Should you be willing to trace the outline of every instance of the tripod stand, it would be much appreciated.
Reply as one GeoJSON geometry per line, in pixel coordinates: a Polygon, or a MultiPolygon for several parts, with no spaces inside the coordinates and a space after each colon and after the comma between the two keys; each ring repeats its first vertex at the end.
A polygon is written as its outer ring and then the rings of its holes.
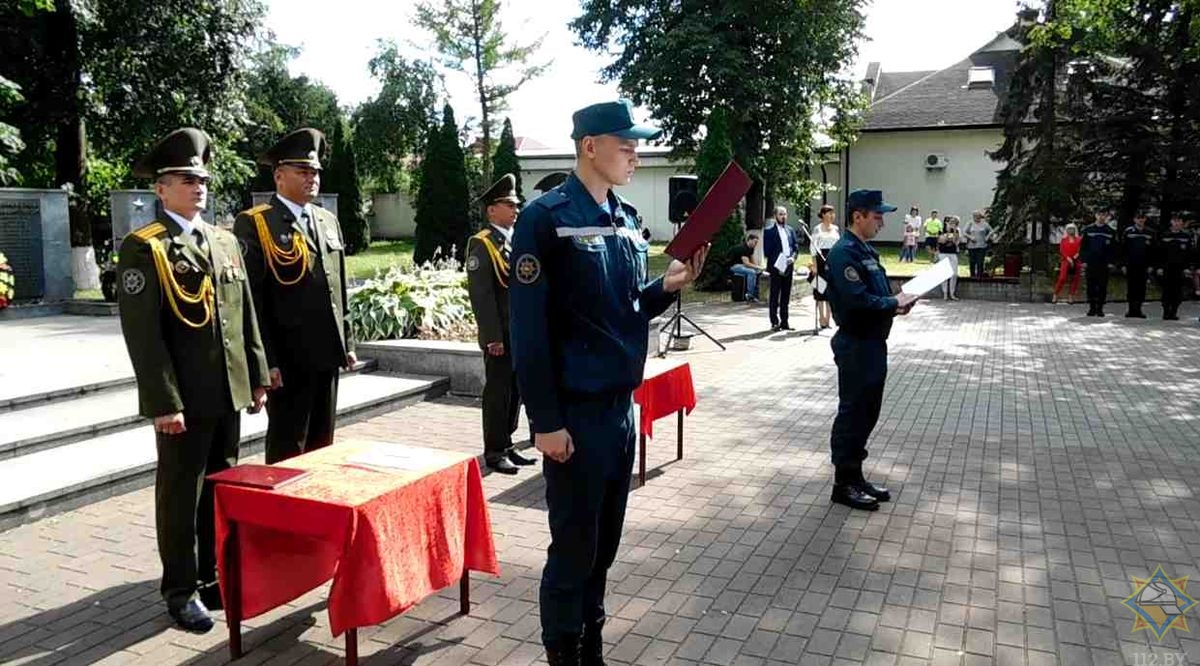
{"type": "Polygon", "coordinates": [[[671,318],[659,329],[660,335],[670,329],[666,342],[660,349],[657,355],[659,357],[665,357],[675,341],[682,338],[682,325],[685,320],[694,330],[706,337],[723,351],[727,348],[682,312],[682,290],[676,293],[675,306],[675,311],[671,318]]]}
{"type": "MultiPolygon", "coordinates": [[[[682,312],[682,298],[683,290],[676,292],[675,307],[675,312],[667,322],[659,328],[660,348],[658,354],[659,358],[665,357],[675,341],[683,337],[682,325],[685,320],[691,327],[714,343],[723,351],[727,348],[682,312]],[[662,333],[669,330],[665,345],[661,343],[662,333]]],[[[675,223],[673,232],[673,236],[678,233],[679,223],[675,223]]]]}

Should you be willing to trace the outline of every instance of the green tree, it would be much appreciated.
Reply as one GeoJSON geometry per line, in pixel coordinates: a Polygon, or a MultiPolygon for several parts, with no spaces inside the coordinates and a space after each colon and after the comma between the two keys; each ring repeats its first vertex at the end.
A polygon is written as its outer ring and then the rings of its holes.
{"type": "Polygon", "coordinates": [[[570,24],[585,46],[598,52],[619,54],[603,71],[604,79],[619,82],[621,90],[639,104],[646,105],[664,128],[664,138],[680,156],[695,153],[700,135],[699,130],[715,107],[727,109],[731,142],[736,160],[759,179],[748,206],[748,224],[761,225],[764,193],[798,200],[807,189],[808,167],[815,159],[814,118],[828,116],[833,134],[844,139],[852,138],[863,101],[848,73],[863,33],[863,0],[831,0],[799,3],[794,0],[583,0],[581,15],[570,24]]]}
{"type": "MultiPolygon", "coordinates": [[[[500,138],[493,158],[494,172],[497,178],[508,172],[515,176],[518,195],[522,192],[522,181],[520,164],[516,152],[516,143],[510,118],[505,118],[500,138]]],[[[484,187],[490,186],[488,182],[484,187]]]]}
{"type": "MultiPolygon", "coordinates": [[[[155,140],[178,126],[191,125],[204,128],[217,141],[214,187],[217,195],[238,190],[253,166],[230,147],[240,138],[245,84],[243,75],[265,8],[259,0],[215,0],[203,3],[165,3],[139,0],[53,0],[53,10],[27,14],[11,3],[0,6],[0,63],[4,63],[6,77],[20,85],[26,101],[12,112],[10,123],[19,128],[27,147],[16,160],[29,185],[55,187],[65,184],[78,194],[88,191],[86,180],[89,151],[112,163],[129,163],[155,140]]],[[[91,227],[85,203],[77,195],[71,199],[72,244],[83,245],[90,241],[91,227]]]]}
{"type": "Polygon", "coordinates": [[[356,156],[349,126],[345,120],[339,120],[334,127],[332,137],[332,149],[328,167],[325,171],[324,189],[338,194],[338,217],[348,254],[355,254],[369,246],[370,238],[370,231],[364,215],[364,203],[358,175],[356,156]]]}
{"type": "MultiPolygon", "coordinates": [[[[303,127],[312,127],[332,138],[343,118],[336,95],[330,88],[305,76],[293,77],[288,73],[288,63],[298,55],[298,49],[274,44],[268,44],[252,57],[246,75],[245,126],[243,139],[238,143],[238,153],[248,160],[254,160],[288,132],[303,127]]],[[[249,201],[250,191],[270,191],[275,189],[271,168],[259,167],[254,181],[248,184],[243,193],[243,201],[249,201]]]]}
{"type": "Polygon", "coordinates": [[[480,128],[483,140],[483,182],[491,182],[493,172],[491,163],[492,133],[496,114],[505,108],[507,97],[531,79],[541,74],[547,66],[527,64],[543,42],[541,38],[526,44],[519,44],[503,30],[499,16],[502,7],[500,0],[422,0],[417,7],[417,25],[430,32],[447,68],[470,75],[480,107],[480,128]]]}
{"type": "MultiPolygon", "coordinates": [[[[718,107],[711,112],[705,127],[706,132],[696,155],[695,164],[699,192],[703,194],[714,184],[733,157],[733,145],[729,132],[728,111],[718,107]]],[[[709,258],[696,284],[700,290],[720,290],[724,288],[728,277],[727,257],[743,241],[745,230],[741,211],[735,209],[712,240],[709,258]]]]}
{"type": "Polygon", "coordinates": [[[380,42],[379,50],[369,63],[370,74],[382,83],[379,94],[360,105],[353,115],[353,134],[360,172],[369,191],[392,192],[411,191],[416,183],[414,159],[426,146],[431,128],[437,128],[437,76],[432,67],[426,63],[408,60],[401,56],[396,45],[390,42],[380,42]]]}
{"type": "Polygon", "coordinates": [[[414,263],[421,264],[439,257],[461,259],[464,252],[470,220],[468,187],[464,152],[460,140],[459,131],[452,108],[448,103],[444,106],[441,126],[430,129],[427,147],[422,160],[420,183],[416,205],[416,244],[414,250],[414,263]]]}

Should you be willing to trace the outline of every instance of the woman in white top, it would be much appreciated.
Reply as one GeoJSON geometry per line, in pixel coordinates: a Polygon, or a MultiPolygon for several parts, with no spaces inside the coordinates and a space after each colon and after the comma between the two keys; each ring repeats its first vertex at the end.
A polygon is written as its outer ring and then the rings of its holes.
{"type": "Polygon", "coordinates": [[[825,264],[829,252],[841,237],[838,227],[834,225],[835,209],[829,205],[823,205],[819,211],[819,222],[812,233],[813,255],[815,266],[814,297],[816,304],[819,321],[821,328],[829,328],[831,314],[825,292],[827,285],[825,278],[825,264]]]}

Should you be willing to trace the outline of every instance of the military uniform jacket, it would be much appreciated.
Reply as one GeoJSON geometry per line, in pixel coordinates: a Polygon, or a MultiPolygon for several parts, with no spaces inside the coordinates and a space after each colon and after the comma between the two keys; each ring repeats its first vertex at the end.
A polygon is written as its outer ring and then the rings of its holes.
{"type": "Polygon", "coordinates": [[[490,225],[468,240],[466,262],[469,295],[478,330],[478,341],[482,350],[490,343],[504,343],[506,350],[510,347],[509,324],[509,288],[511,245],[503,233],[490,225]]]}
{"type": "Polygon", "coordinates": [[[512,351],[520,392],[538,432],[554,432],[564,427],[559,399],[565,395],[615,396],[635,389],[642,381],[648,341],[648,323],[672,304],[675,295],[664,290],[662,279],[648,281],[647,253],[649,247],[636,226],[636,208],[610,191],[604,205],[598,205],[573,173],[564,183],[531,202],[521,213],[514,233],[510,290],[512,351]]]}
{"type": "Polygon", "coordinates": [[[1138,228],[1136,223],[1125,228],[1123,237],[1126,263],[1132,265],[1139,265],[1144,266],[1154,259],[1155,233],[1148,227],[1138,228]]]}
{"type": "Polygon", "coordinates": [[[1113,229],[1106,224],[1099,225],[1095,224],[1088,224],[1081,230],[1080,235],[1082,237],[1080,257],[1085,264],[1108,264],[1110,260],[1115,233],[1113,229]]]}
{"type": "Polygon", "coordinates": [[[1166,267],[1179,271],[1193,263],[1195,259],[1192,238],[1189,232],[1185,230],[1177,231],[1167,231],[1162,238],[1162,263],[1166,267]]]}
{"type": "Polygon", "coordinates": [[[250,405],[252,388],[269,385],[268,369],[244,266],[236,238],[226,231],[200,221],[195,226],[205,238],[204,249],[169,216],[164,217],[125,236],[119,254],[119,311],[123,334],[137,379],[140,414],[149,418],[181,412],[186,416],[215,417],[233,412],[250,405]]]}
{"type": "Polygon", "coordinates": [[[826,292],[833,314],[841,333],[856,337],[872,339],[886,339],[889,334],[898,304],[897,300],[892,294],[885,270],[875,249],[852,233],[844,233],[828,254],[828,287],[826,292]]]}
{"type": "Polygon", "coordinates": [[[269,367],[325,370],[341,368],[354,345],[346,308],[345,250],[337,217],[319,206],[309,205],[318,238],[311,238],[287,206],[275,196],[270,202],[240,213],[235,220],[234,231],[242,248],[262,334],[269,367]],[[259,217],[266,225],[260,236],[259,217]]]}

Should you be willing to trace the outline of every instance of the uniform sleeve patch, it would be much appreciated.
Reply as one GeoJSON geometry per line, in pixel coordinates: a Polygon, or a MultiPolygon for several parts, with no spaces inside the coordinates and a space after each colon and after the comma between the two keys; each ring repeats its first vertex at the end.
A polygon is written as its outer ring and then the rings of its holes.
{"type": "Polygon", "coordinates": [[[467,271],[474,271],[478,269],[480,264],[479,259],[476,255],[471,255],[467,257],[465,264],[467,271]]]}
{"type": "Polygon", "coordinates": [[[531,284],[538,280],[541,274],[541,270],[540,261],[534,256],[530,254],[524,254],[517,259],[515,266],[516,276],[519,283],[526,284],[531,284]]]}
{"type": "Polygon", "coordinates": [[[858,272],[855,268],[851,266],[847,266],[844,271],[844,276],[848,281],[855,282],[860,282],[861,280],[860,276],[858,272]]]}
{"type": "Polygon", "coordinates": [[[122,285],[125,292],[131,295],[136,295],[142,292],[146,285],[146,281],[145,274],[140,269],[134,268],[123,271],[122,276],[122,285]]]}

